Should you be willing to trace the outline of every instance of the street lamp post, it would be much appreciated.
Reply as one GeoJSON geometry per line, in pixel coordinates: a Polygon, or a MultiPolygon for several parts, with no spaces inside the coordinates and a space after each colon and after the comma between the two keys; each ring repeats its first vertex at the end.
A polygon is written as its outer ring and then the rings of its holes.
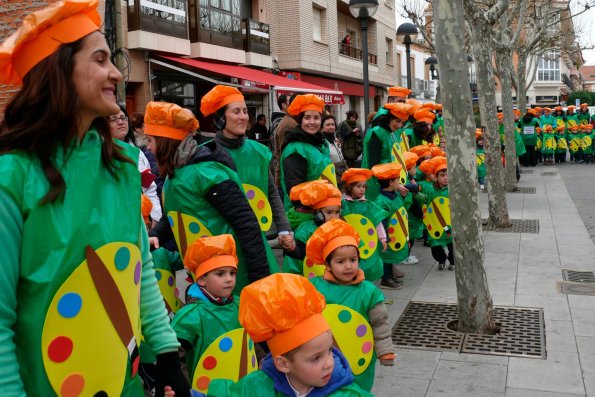
{"type": "Polygon", "coordinates": [[[435,102],[439,103],[440,99],[440,95],[439,74],[437,68],[436,70],[436,66],[438,63],[437,57],[431,56],[425,60],[425,65],[429,65],[430,75],[431,79],[437,81],[437,84],[435,102]]]}
{"type": "Polygon", "coordinates": [[[376,12],[378,7],[378,0],[349,0],[349,8],[353,17],[359,19],[362,33],[363,72],[364,90],[364,117],[365,129],[367,132],[368,126],[367,117],[369,113],[369,96],[368,53],[367,33],[368,31],[368,18],[372,17],[376,12]]]}
{"type": "Polygon", "coordinates": [[[412,88],[411,65],[410,46],[414,40],[416,40],[418,32],[414,24],[407,22],[402,24],[398,27],[396,35],[399,42],[405,45],[406,50],[407,82],[407,88],[411,90],[412,88]]]}

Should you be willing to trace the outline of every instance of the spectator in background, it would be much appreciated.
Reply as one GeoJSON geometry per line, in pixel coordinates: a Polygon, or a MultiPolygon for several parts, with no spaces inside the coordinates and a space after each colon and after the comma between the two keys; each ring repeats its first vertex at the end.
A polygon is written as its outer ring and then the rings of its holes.
{"type": "Polygon", "coordinates": [[[130,115],[129,120],[129,126],[133,133],[135,145],[142,151],[149,163],[150,167],[151,173],[156,176],[155,182],[157,186],[157,196],[161,198],[161,194],[164,178],[160,176],[159,168],[155,157],[147,147],[147,138],[144,132],[144,113],[136,112],[130,115]]]}
{"type": "Polygon", "coordinates": [[[343,156],[341,149],[342,144],[336,133],[336,120],[334,116],[329,114],[327,114],[322,117],[321,126],[323,134],[329,144],[330,154],[330,158],[334,165],[338,184],[341,177],[347,168],[347,165],[343,156]]]}
{"type": "Polygon", "coordinates": [[[265,145],[268,145],[269,139],[269,134],[268,130],[266,126],[266,116],[263,114],[259,114],[257,117],[256,123],[251,127],[249,131],[247,131],[246,136],[249,139],[256,140],[265,145]]]}
{"type": "Polygon", "coordinates": [[[341,50],[342,48],[342,52],[341,53],[346,55],[350,55],[351,39],[351,38],[350,34],[347,34],[343,39],[341,43],[342,43],[341,50]]]}
{"type": "Polygon", "coordinates": [[[341,147],[343,155],[347,163],[348,167],[357,167],[356,161],[363,151],[363,137],[361,124],[357,121],[359,116],[355,110],[350,110],[346,113],[347,119],[341,122],[338,131],[341,137],[342,143],[342,147],[341,147]]]}
{"type": "MultiPolygon", "coordinates": [[[[288,130],[292,130],[298,127],[298,121],[285,110],[286,114],[284,116],[277,125],[276,129],[271,137],[273,157],[275,182],[278,187],[281,187],[280,172],[280,166],[281,168],[280,160],[282,149],[285,139],[285,134],[288,130]]],[[[285,109],[289,107],[298,94],[297,92],[291,95],[286,103],[285,109]]]]}

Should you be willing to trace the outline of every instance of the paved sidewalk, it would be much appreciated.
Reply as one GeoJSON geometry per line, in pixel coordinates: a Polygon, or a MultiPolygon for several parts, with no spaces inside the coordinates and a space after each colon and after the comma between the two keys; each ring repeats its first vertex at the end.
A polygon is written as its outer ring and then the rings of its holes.
{"type": "MultiPolygon", "coordinates": [[[[581,218],[595,232],[595,212],[591,212],[595,207],[590,201],[595,181],[585,185],[586,175],[595,178],[595,165],[564,164],[559,168],[539,166],[531,169],[533,174],[523,173],[520,186],[536,187],[536,194],[507,194],[510,217],[518,219],[540,219],[540,234],[501,233],[485,232],[485,264],[491,294],[495,305],[538,307],[544,308],[546,335],[547,360],[538,359],[428,351],[402,348],[397,348],[398,358],[395,367],[378,367],[373,394],[382,397],[387,396],[544,397],[584,396],[595,397],[595,296],[564,295],[557,292],[556,281],[562,280],[561,269],[595,270],[595,246],[581,218]],[[578,202],[580,214],[561,176],[581,175],[580,181],[569,180],[573,195],[581,196],[578,202]],[[542,172],[552,172],[556,175],[544,176],[542,172]]],[[[428,249],[417,241],[412,253],[420,259],[420,264],[400,267],[406,272],[405,287],[397,291],[385,291],[390,317],[391,324],[395,323],[410,300],[434,302],[457,302],[453,271],[438,271],[428,249]]],[[[483,214],[487,217],[487,194],[480,194],[480,202],[483,214]]]]}

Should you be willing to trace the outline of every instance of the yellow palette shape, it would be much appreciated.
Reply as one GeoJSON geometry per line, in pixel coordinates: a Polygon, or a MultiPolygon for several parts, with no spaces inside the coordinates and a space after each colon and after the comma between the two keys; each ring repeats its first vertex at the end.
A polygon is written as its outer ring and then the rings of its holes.
{"type": "Polygon", "coordinates": [[[401,152],[405,152],[409,151],[409,147],[408,138],[405,132],[405,130],[404,129],[401,133],[401,140],[400,144],[401,152]]]}
{"type": "Polygon", "coordinates": [[[394,251],[399,251],[404,248],[409,240],[409,234],[408,215],[406,209],[403,207],[401,207],[392,215],[388,222],[387,235],[388,233],[389,241],[388,246],[394,251]]]}
{"type": "Polygon", "coordinates": [[[358,233],[361,241],[359,246],[360,256],[361,259],[366,259],[372,256],[378,247],[378,237],[376,227],[368,218],[358,214],[350,214],[344,216],[345,221],[351,225],[358,233]]]}
{"type": "Polygon", "coordinates": [[[548,149],[554,149],[556,146],[556,142],[554,137],[550,137],[545,140],[545,148],[548,149]]]}
{"type": "Polygon", "coordinates": [[[184,258],[187,248],[191,245],[199,238],[212,236],[212,234],[203,223],[193,216],[174,211],[171,211],[167,214],[169,223],[172,229],[181,257],[184,258]]]}
{"type": "Polygon", "coordinates": [[[227,332],[212,342],[204,352],[198,362],[193,374],[192,387],[203,393],[207,393],[210,382],[214,379],[224,379],[231,380],[235,382],[252,372],[258,369],[258,365],[254,347],[254,343],[246,332],[244,328],[239,328],[227,332]]]}
{"type": "Polygon", "coordinates": [[[395,142],[391,150],[391,161],[401,165],[402,169],[400,173],[400,183],[404,185],[407,181],[407,169],[406,164],[404,160],[403,154],[402,147],[395,142]]]}
{"type": "Polygon", "coordinates": [[[253,185],[247,184],[243,184],[244,191],[250,205],[258,220],[262,231],[267,232],[271,227],[273,219],[271,207],[267,197],[261,189],[253,185]]]}
{"type": "MultiPolygon", "coordinates": [[[[118,294],[125,307],[120,307],[122,313],[127,313],[128,317],[126,326],[132,333],[129,345],[131,349],[139,344],[141,339],[140,326],[140,283],[142,268],[140,251],[137,246],[127,243],[110,243],[94,251],[101,260],[114,283],[96,281],[98,277],[93,278],[87,260],[83,261],[62,284],[54,296],[46,314],[41,341],[43,362],[48,379],[56,395],[66,397],[104,395],[115,396],[121,394],[125,379],[130,378],[131,374],[127,369],[129,358],[129,351],[116,330],[102,301],[97,288],[112,295],[118,294]]],[[[114,305],[110,306],[112,314],[114,305]]]]}
{"type": "Polygon", "coordinates": [[[563,119],[556,119],[556,126],[557,128],[564,127],[565,127],[565,123],[563,119]]]}
{"type": "Polygon", "coordinates": [[[437,197],[427,206],[423,208],[423,223],[425,224],[429,234],[435,239],[441,238],[445,232],[450,235],[451,231],[451,219],[449,205],[449,199],[446,197],[437,197]]]}
{"type": "Polygon", "coordinates": [[[155,274],[159,288],[164,300],[169,315],[176,312],[180,309],[181,305],[175,294],[175,276],[170,272],[166,270],[155,268],[155,274]]]}
{"type": "Polygon", "coordinates": [[[590,148],[592,144],[592,140],[590,136],[588,135],[582,138],[583,144],[582,148],[585,149],[590,148]]]}
{"type": "Polygon", "coordinates": [[[581,139],[579,138],[572,138],[570,142],[570,150],[573,152],[577,152],[580,147],[581,149],[581,139]]]}
{"type": "Polygon", "coordinates": [[[483,153],[477,153],[476,156],[476,162],[477,166],[481,166],[485,161],[485,154],[483,153]]]}
{"type": "Polygon", "coordinates": [[[538,139],[535,146],[536,150],[540,150],[542,146],[542,140],[540,139],[538,139]]]}
{"type": "Polygon", "coordinates": [[[577,121],[572,119],[570,119],[566,122],[568,123],[568,127],[572,127],[577,125],[577,121]]]}
{"type": "Polygon", "coordinates": [[[324,275],[325,268],[325,264],[314,264],[306,255],[303,262],[303,269],[302,267],[303,276],[309,279],[315,277],[324,275]]]}
{"type": "Polygon", "coordinates": [[[557,148],[560,149],[567,149],[568,145],[567,144],[567,140],[564,138],[559,138],[557,144],[557,148]]]}
{"type": "Polygon", "coordinates": [[[328,181],[336,187],[337,187],[336,171],[335,170],[334,164],[331,163],[326,166],[322,173],[320,177],[321,180],[326,180],[328,181]]]}
{"type": "Polygon", "coordinates": [[[341,351],[348,361],[354,375],[360,375],[367,369],[371,362],[374,351],[374,340],[371,326],[361,314],[346,306],[335,304],[328,304],[322,313],[329,324],[337,347],[341,351]]]}

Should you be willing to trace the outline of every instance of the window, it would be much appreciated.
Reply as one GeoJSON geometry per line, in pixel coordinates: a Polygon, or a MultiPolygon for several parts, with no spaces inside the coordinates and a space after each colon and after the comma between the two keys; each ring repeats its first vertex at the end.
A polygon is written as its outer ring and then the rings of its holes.
{"type": "Polygon", "coordinates": [[[194,83],[185,81],[167,80],[158,76],[154,89],[153,95],[155,101],[164,101],[177,104],[182,107],[196,110],[196,99],[194,83]]]}
{"type": "Polygon", "coordinates": [[[561,81],[560,74],[560,52],[557,50],[550,50],[545,52],[538,62],[537,79],[539,81],[561,81]]]}
{"type": "Polygon", "coordinates": [[[394,59],[394,55],[393,51],[394,47],[392,39],[386,38],[386,64],[393,65],[394,59]]]}
{"type": "Polygon", "coordinates": [[[322,42],[322,16],[323,12],[320,8],[316,7],[313,7],[313,40],[315,41],[322,42]]]}

